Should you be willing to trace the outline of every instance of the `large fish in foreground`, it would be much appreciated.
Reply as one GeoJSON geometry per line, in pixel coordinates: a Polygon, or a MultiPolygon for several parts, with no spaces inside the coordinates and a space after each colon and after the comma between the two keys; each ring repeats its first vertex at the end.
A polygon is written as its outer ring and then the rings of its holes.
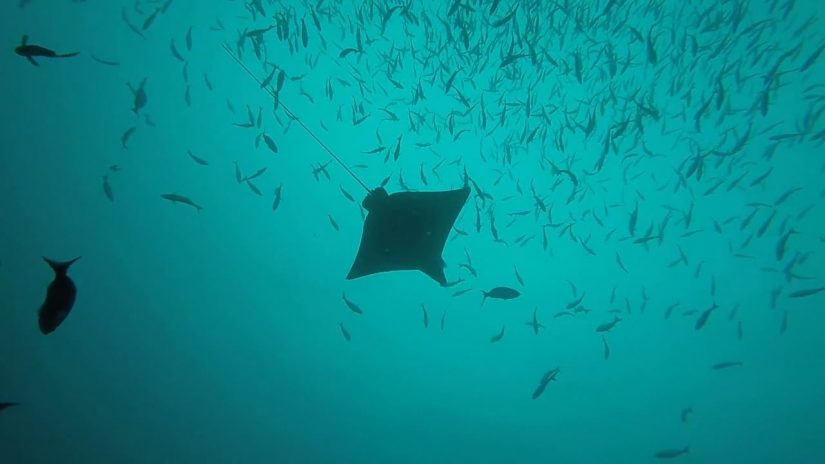
{"type": "Polygon", "coordinates": [[[15,48],[15,53],[28,59],[31,64],[35,66],[39,66],[39,64],[33,57],[59,58],[65,58],[77,56],[79,52],[60,54],[50,49],[37,45],[28,44],[28,36],[24,35],[21,40],[21,44],[15,48]]]}
{"type": "Polygon", "coordinates": [[[506,300],[514,299],[520,296],[520,292],[512,288],[506,287],[496,287],[488,291],[482,291],[483,294],[482,305],[485,303],[488,298],[506,300]]]}
{"type": "Polygon", "coordinates": [[[20,403],[14,402],[0,402],[0,411],[2,411],[8,408],[16,406],[19,406],[20,403]]]}
{"type": "Polygon", "coordinates": [[[40,308],[39,315],[39,325],[41,332],[45,335],[54,331],[65,319],[73,307],[76,297],[76,287],[74,283],[67,273],[70,266],[81,257],[78,257],[66,262],[57,262],[44,257],[44,259],[50,266],[56,275],[48,288],[45,300],[40,308]]]}

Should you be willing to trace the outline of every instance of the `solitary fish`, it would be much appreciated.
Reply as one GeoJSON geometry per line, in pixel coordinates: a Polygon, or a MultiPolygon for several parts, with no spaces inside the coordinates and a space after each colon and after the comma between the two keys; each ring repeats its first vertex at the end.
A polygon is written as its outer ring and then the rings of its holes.
{"type": "Polygon", "coordinates": [[[188,205],[193,207],[197,210],[198,214],[203,208],[187,197],[179,194],[170,193],[168,194],[162,194],[161,198],[165,199],[173,203],[179,203],[188,205]]]}
{"type": "Polygon", "coordinates": [[[488,291],[482,291],[483,295],[482,306],[487,298],[500,299],[504,300],[508,300],[516,298],[520,296],[520,292],[514,289],[507,287],[496,287],[488,291]]]}
{"type": "Polygon", "coordinates": [[[673,449],[663,450],[658,452],[654,454],[654,457],[661,459],[670,459],[678,457],[689,453],[689,447],[685,446],[684,448],[680,449],[673,449]]]}
{"type": "Polygon", "coordinates": [[[55,273],[54,279],[48,287],[46,297],[40,308],[39,315],[39,325],[41,332],[45,335],[54,331],[66,318],[73,306],[76,298],[76,287],[73,281],[67,274],[69,267],[81,257],[78,257],[66,262],[57,262],[44,257],[43,259],[46,261],[55,273]]]}
{"type": "Polygon", "coordinates": [[[611,330],[617,323],[621,321],[621,320],[622,319],[615,315],[613,321],[608,322],[600,324],[596,329],[596,332],[607,332],[611,330]]]}
{"type": "Polygon", "coordinates": [[[532,320],[525,323],[526,325],[530,326],[533,330],[535,335],[538,335],[540,329],[545,328],[545,326],[538,322],[537,317],[537,307],[535,307],[533,313],[532,320]]]}
{"type": "Polygon", "coordinates": [[[825,291],[825,287],[820,287],[818,288],[804,289],[793,292],[787,295],[790,298],[802,298],[814,295],[823,291],[825,291]]]}
{"type": "Polygon", "coordinates": [[[351,340],[351,336],[347,329],[344,326],[342,322],[338,322],[339,326],[342,333],[342,334],[346,340],[346,341],[350,342],[351,340]]]}
{"type": "Polygon", "coordinates": [[[275,211],[277,210],[280,204],[282,195],[282,185],[279,185],[275,190],[273,202],[272,206],[272,210],[275,211]]]}
{"type": "Polygon", "coordinates": [[[741,366],[744,364],[740,361],[727,361],[725,362],[721,362],[713,365],[712,368],[714,370],[719,370],[728,368],[732,367],[741,366]]]}
{"type": "Polygon", "coordinates": [[[503,326],[498,334],[495,335],[490,338],[490,342],[493,343],[500,341],[503,337],[505,331],[505,327],[503,326]]]}
{"type": "Polygon", "coordinates": [[[357,304],[350,300],[346,297],[345,293],[342,293],[342,296],[343,300],[349,309],[353,312],[357,314],[363,314],[362,310],[357,304]]]}
{"type": "Polygon", "coordinates": [[[542,395],[546,388],[549,383],[554,380],[560,369],[557,368],[552,370],[545,373],[536,389],[534,391],[531,398],[534,400],[538,398],[542,395]]]}
{"type": "Polygon", "coordinates": [[[21,403],[13,402],[0,402],[0,411],[2,411],[8,408],[21,405],[19,404],[21,403]]]}
{"type": "Polygon", "coordinates": [[[28,36],[23,34],[21,41],[21,45],[15,48],[15,53],[28,59],[31,64],[35,66],[39,66],[38,62],[33,57],[61,58],[65,58],[77,56],[79,52],[64,54],[59,54],[47,48],[41,46],[28,44],[28,36]]]}
{"type": "Polygon", "coordinates": [[[108,175],[104,175],[102,178],[103,184],[103,190],[105,195],[109,200],[113,202],[114,200],[114,194],[108,179],[108,175]]]}

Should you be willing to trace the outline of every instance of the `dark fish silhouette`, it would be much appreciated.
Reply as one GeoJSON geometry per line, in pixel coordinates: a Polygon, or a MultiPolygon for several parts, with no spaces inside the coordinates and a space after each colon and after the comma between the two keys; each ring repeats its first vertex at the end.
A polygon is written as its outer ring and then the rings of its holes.
{"type": "Polygon", "coordinates": [[[59,54],[52,50],[38,45],[32,45],[28,44],[28,36],[23,34],[21,41],[21,45],[15,48],[15,53],[28,59],[31,64],[35,66],[39,66],[39,64],[33,57],[59,58],[65,58],[77,56],[79,52],[64,54],[59,54]]]}
{"type": "Polygon", "coordinates": [[[55,273],[55,277],[49,286],[47,290],[46,298],[39,311],[39,324],[41,332],[45,335],[54,331],[65,319],[68,315],[75,301],[76,295],[76,288],[74,283],[67,273],[70,266],[81,257],[78,257],[66,262],[57,262],[44,257],[44,260],[48,263],[55,273]]]}
{"type": "Polygon", "coordinates": [[[342,334],[346,340],[346,341],[350,342],[351,340],[351,336],[347,329],[344,326],[342,322],[339,322],[338,324],[340,328],[342,334]]]}
{"type": "Polygon", "coordinates": [[[718,370],[725,369],[733,367],[741,366],[744,364],[740,361],[726,361],[724,362],[720,362],[713,365],[712,368],[714,370],[718,370]]]}
{"type": "Polygon", "coordinates": [[[618,316],[614,316],[614,318],[612,321],[600,324],[596,329],[596,332],[607,332],[611,330],[617,323],[621,321],[622,320],[618,316]]]}
{"type": "Polygon", "coordinates": [[[544,392],[548,384],[555,379],[560,369],[556,368],[552,369],[544,374],[537,387],[534,391],[531,397],[534,400],[540,397],[544,392]]]}
{"type": "Polygon", "coordinates": [[[507,300],[516,298],[520,296],[520,292],[514,289],[507,287],[496,287],[488,291],[482,291],[483,295],[482,305],[488,297],[489,298],[507,300]]]}
{"type": "Polygon", "coordinates": [[[471,192],[469,188],[449,191],[429,192],[400,192],[390,195],[382,188],[376,188],[364,200],[361,205],[368,211],[358,252],[347,278],[349,280],[377,273],[404,270],[419,270],[443,286],[447,284],[442,256],[444,245],[457,217],[471,192]]]}
{"type": "Polygon", "coordinates": [[[16,406],[19,406],[20,403],[14,402],[0,402],[0,411],[2,411],[8,408],[16,406]]]}
{"type": "Polygon", "coordinates": [[[505,327],[503,325],[500,331],[500,332],[490,338],[490,343],[495,343],[501,340],[503,337],[505,331],[505,327]]]}
{"type": "Polygon", "coordinates": [[[680,449],[668,449],[660,451],[654,454],[654,457],[658,459],[672,459],[689,453],[689,447],[685,446],[684,448],[680,449]]]}

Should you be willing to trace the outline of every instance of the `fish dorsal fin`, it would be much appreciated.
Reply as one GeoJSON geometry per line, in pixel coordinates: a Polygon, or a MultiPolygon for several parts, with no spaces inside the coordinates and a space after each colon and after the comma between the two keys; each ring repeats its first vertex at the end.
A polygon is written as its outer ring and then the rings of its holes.
{"type": "Polygon", "coordinates": [[[26,35],[24,34],[21,39],[21,46],[23,46],[27,45],[28,39],[28,35],[26,35]]]}

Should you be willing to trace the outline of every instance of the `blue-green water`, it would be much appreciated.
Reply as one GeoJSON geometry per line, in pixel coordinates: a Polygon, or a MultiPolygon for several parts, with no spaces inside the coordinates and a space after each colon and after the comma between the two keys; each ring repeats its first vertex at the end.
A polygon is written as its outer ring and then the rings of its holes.
{"type": "Polygon", "coordinates": [[[823,251],[825,57],[814,56],[823,43],[822,7],[816,2],[619,1],[545,2],[488,1],[263,1],[264,17],[251,2],[175,0],[149,24],[146,20],[163,2],[32,0],[23,9],[10,0],[0,6],[3,123],[0,127],[0,402],[22,403],[0,412],[0,463],[610,463],[655,462],[658,451],[690,448],[676,461],[710,463],[825,463],[825,407],[822,328],[825,292],[796,298],[794,292],[825,286],[823,251]],[[451,288],[442,288],[419,272],[395,272],[345,281],[361,235],[363,189],[334,162],[315,178],[312,172],[330,158],[220,46],[225,42],[236,54],[239,34],[276,24],[276,16],[289,22],[287,42],[273,29],[263,34],[262,59],[256,58],[251,39],[245,39],[241,59],[262,80],[278,65],[287,77],[279,98],[371,187],[391,175],[387,190],[446,190],[463,186],[465,170],[476,186],[443,252],[451,288]],[[64,323],[48,337],[38,331],[37,312],[53,274],[40,256],[63,260],[83,256],[69,271],[79,290],[76,305],[64,323]],[[13,52],[25,33],[30,43],[81,56],[30,63],[13,52]],[[482,291],[498,286],[516,287],[522,295],[512,301],[482,300],[482,291]],[[130,89],[146,78],[147,105],[136,116],[130,89]],[[543,374],[560,368],[540,398],[530,398],[543,374]],[[203,211],[163,200],[169,192],[190,197],[203,211]],[[235,161],[244,175],[268,168],[249,185],[235,181],[235,161]],[[277,155],[255,140],[264,132],[278,145],[277,155]],[[603,337],[595,329],[618,316],[622,320],[603,337]],[[341,300],[343,292],[364,310],[354,315],[341,300]],[[543,329],[537,335],[526,325],[535,310],[543,329]],[[720,305],[698,331],[697,320],[715,303],[720,305]],[[245,128],[248,106],[261,127],[245,128]],[[728,360],[743,364],[718,371],[710,367],[728,360]],[[280,185],[283,199],[273,212],[273,195],[280,185]],[[307,25],[307,46],[302,45],[301,22],[307,25]],[[187,65],[171,55],[171,40],[187,65]],[[125,150],[120,137],[134,127],[125,150]],[[783,253],[777,244],[792,230],[783,253]],[[554,172],[549,161],[575,175],[554,172]],[[210,164],[195,163],[187,150],[210,164]]]}

